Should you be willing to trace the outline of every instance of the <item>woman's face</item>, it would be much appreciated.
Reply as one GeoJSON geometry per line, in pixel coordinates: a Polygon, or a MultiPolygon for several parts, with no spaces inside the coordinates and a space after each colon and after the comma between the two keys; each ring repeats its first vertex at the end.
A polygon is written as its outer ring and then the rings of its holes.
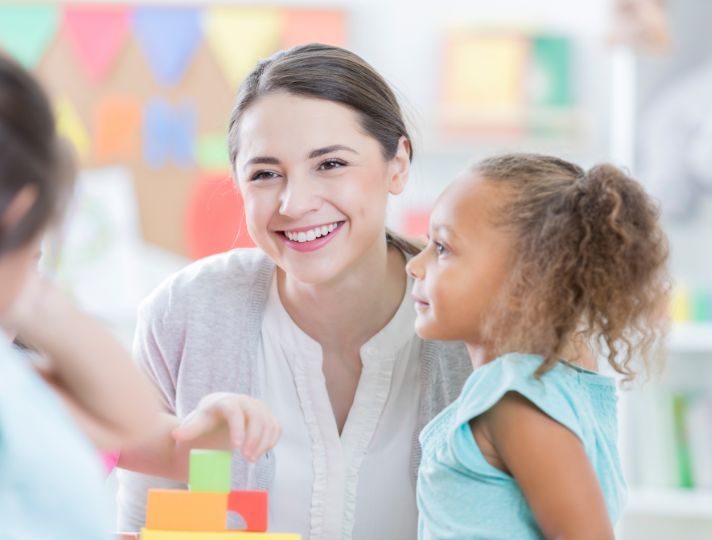
{"type": "Polygon", "coordinates": [[[407,270],[415,280],[412,292],[417,314],[416,331],[423,339],[446,340],[460,340],[474,344],[481,344],[481,331],[485,320],[506,283],[512,263],[512,240],[507,231],[494,223],[506,195],[501,188],[492,182],[470,175],[457,180],[445,190],[436,203],[430,218],[428,245],[420,254],[409,261],[407,270]]]}
{"type": "Polygon", "coordinates": [[[243,114],[238,132],[239,150],[235,164],[235,173],[244,199],[247,227],[252,238],[286,273],[305,283],[323,283],[336,279],[385,241],[385,217],[388,194],[399,194],[405,185],[409,169],[408,142],[402,137],[396,156],[385,161],[380,143],[364,131],[355,112],[343,105],[325,100],[300,97],[282,92],[276,92],[257,99],[243,114]]]}

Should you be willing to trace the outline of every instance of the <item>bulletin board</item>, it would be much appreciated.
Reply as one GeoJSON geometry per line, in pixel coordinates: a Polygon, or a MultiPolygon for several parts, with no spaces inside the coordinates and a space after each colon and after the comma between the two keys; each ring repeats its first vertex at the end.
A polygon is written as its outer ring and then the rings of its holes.
{"type": "Polygon", "coordinates": [[[242,222],[242,203],[231,181],[227,147],[227,126],[239,83],[257,61],[280,49],[311,42],[347,46],[347,17],[343,10],[215,5],[208,7],[106,4],[34,5],[0,5],[0,46],[36,74],[51,95],[60,132],[74,143],[83,170],[118,164],[130,168],[137,197],[143,239],[173,252],[196,258],[233,247],[252,244],[242,222]]]}

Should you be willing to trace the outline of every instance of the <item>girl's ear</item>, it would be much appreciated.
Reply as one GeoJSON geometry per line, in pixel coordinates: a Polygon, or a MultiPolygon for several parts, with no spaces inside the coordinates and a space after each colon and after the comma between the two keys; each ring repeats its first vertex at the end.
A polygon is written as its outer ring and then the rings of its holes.
{"type": "Polygon", "coordinates": [[[0,217],[0,232],[6,232],[14,229],[25,216],[34,204],[37,196],[37,189],[33,186],[27,185],[16,194],[0,217]]]}
{"type": "Polygon", "coordinates": [[[403,135],[399,141],[397,150],[395,155],[390,162],[389,193],[396,195],[401,193],[404,189],[407,183],[410,169],[410,154],[411,148],[410,141],[403,135]]]}

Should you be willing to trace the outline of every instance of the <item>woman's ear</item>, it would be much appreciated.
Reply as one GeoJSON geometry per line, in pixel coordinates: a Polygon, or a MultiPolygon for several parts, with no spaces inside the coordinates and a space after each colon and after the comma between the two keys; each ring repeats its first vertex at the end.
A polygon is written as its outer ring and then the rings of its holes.
{"type": "Polygon", "coordinates": [[[37,195],[37,189],[33,186],[27,185],[20,190],[13,198],[8,206],[0,217],[0,232],[4,233],[14,229],[25,216],[35,202],[37,195]]]}
{"type": "Polygon", "coordinates": [[[407,183],[409,174],[411,149],[410,141],[407,137],[402,136],[399,141],[395,156],[390,160],[389,181],[389,193],[396,195],[401,193],[404,189],[407,183]]]}

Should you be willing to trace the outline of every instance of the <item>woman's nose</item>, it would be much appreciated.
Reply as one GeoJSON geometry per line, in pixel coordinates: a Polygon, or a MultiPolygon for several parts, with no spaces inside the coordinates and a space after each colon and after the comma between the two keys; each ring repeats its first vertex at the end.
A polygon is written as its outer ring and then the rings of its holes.
{"type": "Polygon", "coordinates": [[[298,218],[310,212],[318,209],[321,203],[321,198],[316,191],[315,186],[310,183],[307,178],[290,177],[288,180],[282,193],[279,211],[282,215],[292,218],[298,218]]]}

